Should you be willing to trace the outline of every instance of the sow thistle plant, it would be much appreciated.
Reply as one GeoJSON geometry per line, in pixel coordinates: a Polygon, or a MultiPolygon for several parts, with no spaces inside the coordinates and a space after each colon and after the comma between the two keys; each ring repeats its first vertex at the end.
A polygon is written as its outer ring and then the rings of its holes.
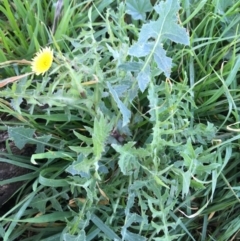
{"type": "MultiPolygon", "coordinates": [[[[235,153],[233,141],[239,140],[239,136],[213,147],[211,142],[216,136],[217,128],[207,114],[198,110],[202,103],[196,102],[196,87],[202,90],[209,81],[207,72],[199,78],[189,86],[189,72],[196,68],[195,63],[188,60],[189,55],[194,59],[196,39],[191,41],[185,24],[181,24],[178,18],[189,7],[177,0],[143,1],[128,0],[107,2],[103,1],[95,1],[91,8],[87,0],[73,7],[82,14],[75,14],[75,9],[64,6],[60,20],[61,28],[56,27],[54,46],[62,51],[54,52],[47,44],[48,40],[37,46],[43,46],[30,60],[8,61],[0,64],[1,68],[12,64],[27,65],[27,69],[22,69],[21,75],[11,77],[0,82],[1,94],[12,109],[6,109],[10,115],[17,115],[26,119],[24,126],[16,127],[19,123],[7,123],[9,137],[19,149],[30,142],[36,144],[36,152],[26,162],[37,171],[32,174],[33,185],[22,194],[16,207],[0,218],[0,238],[4,237],[3,241],[24,240],[77,240],[158,241],[162,240],[199,241],[210,240],[209,235],[216,240],[230,240],[219,237],[227,227],[216,228],[223,216],[219,215],[224,203],[239,204],[236,196],[231,195],[232,190],[225,189],[224,176],[220,179],[223,169],[226,176],[228,171],[231,182],[227,187],[233,186],[232,177],[237,175],[237,169],[229,161],[235,155],[239,160],[239,152],[235,153]],[[63,24],[68,27],[69,32],[59,34],[63,24]],[[70,10],[78,17],[71,23],[70,10]],[[125,21],[126,12],[129,16],[130,24],[125,21]],[[25,238],[25,229],[32,236],[25,238]],[[44,77],[39,82],[37,76],[44,77]],[[222,232],[216,233],[213,228],[222,232]],[[50,69],[54,70],[48,75],[50,69]]],[[[198,12],[191,5],[187,22],[198,12]]],[[[214,101],[205,99],[207,92],[212,95],[213,91],[204,91],[202,99],[209,103],[214,101]]],[[[207,16],[204,26],[214,20],[207,16]]],[[[197,36],[205,36],[200,32],[201,28],[196,28],[197,36]]],[[[238,216],[236,211],[236,227],[240,227],[238,216]]],[[[217,48],[213,48],[211,56],[215,55],[217,48]]],[[[218,61],[223,57],[216,54],[218,61]]],[[[237,182],[234,187],[239,191],[237,182]]],[[[43,21],[50,18],[44,16],[43,21]]]]}

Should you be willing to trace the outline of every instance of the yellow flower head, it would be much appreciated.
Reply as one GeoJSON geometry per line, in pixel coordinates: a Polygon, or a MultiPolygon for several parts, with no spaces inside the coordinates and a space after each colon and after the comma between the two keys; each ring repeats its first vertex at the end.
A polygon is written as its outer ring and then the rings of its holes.
{"type": "Polygon", "coordinates": [[[50,47],[46,47],[46,48],[41,49],[32,60],[31,67],[33,72],[37,75],[43,74],[47,71],[48,71],[52,64],[53,58],[53,52],[51,48],[50,47]]]}

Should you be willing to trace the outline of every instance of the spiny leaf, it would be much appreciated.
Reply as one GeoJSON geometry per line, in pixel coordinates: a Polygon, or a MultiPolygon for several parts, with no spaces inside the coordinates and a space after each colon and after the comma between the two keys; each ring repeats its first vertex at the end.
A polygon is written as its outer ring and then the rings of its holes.
{"type": "MultiPolygon", "coordinates": [[[[178,0],[168,0],[164,2],[162,1],[153,8],[159,14],[159,18],[155,21],[151,21],[143,25],[140,32],[138,41],[129,48],[129,54],[136,57],[143,57],[148,56],[146,60],[145,66],[143,67],[142,72],[145,72],[145,68],[149,68],[148,67],[152,58],[153,57],[159,69],[162,70],[167,77],[170,77],[170,75],[172,64],[172,59],[166,56],[166,52],[163,48],[163,42],[168,39],[174,42],[189,45],[189,37],[185,29],[181,27],[178,23],[177,13],[180,8],[178,0]]],[[[145,80],[147,84],[143,85],[142,83],[143,79],[141,74],[138,75],[139,86],[142,92],[149,81],[148,79],[145,80]]]]}
{"type": "Polygon", "coordinates": [[[136,156],[132,153],[134,142],[129,142],[123,146],[112,144],[112,146],[116,151],[120,153],[119,161],[119,165],[121,170],[124,175],[129,175],[133,173],[134,172],[138,172],[140,165],[138,161],[136,156]]]}
{"type": "Polygon", "coordinates": [[[119,97],[117,93],[113,88],[109,82],[107,84],[110,92],[112,95],[114,99],[117,104],[120,111],[123,116],[123,126],[127,125],[130,121],[131,113],[129,110],[119,98],[119,97]]]}
{"type": "Polygon", "coordinates": [[[142,1],[136,0],[127,0],[126,2],[126,6],[127,10],[126,12],[131,15],[133,19],[138,20],[145,20],[146,16],[146,12],[150,12],[152,9],[153,8],[150,1],[148,0],[140,0],[142,1]]]}
{"type": "Polygon", "coordinates": [[[32,140],[33,136],[33,135],[35,131],[34,129],[26,128],[22,126],[18,127],[9,127],[8,129],[8,133],[10,138],[13,138],[15,144],[17,148],[21,149],[27,144],[29,140],[32,140]]]}
{"type": "Polygon", "coordinates": [[[84,143],[88,145],[91,145],[92,143],[92,139],[79,133],[75,131],[73,131],[74,135],[80,140],[84,143]]]}
{"type": "Polygon", "coordinates": [[[149,153],[146,149],[140,148],[137,149],[134,147],[135,143],[133,142],[129,142],[123,146],[114,144],[112,144],[112,147],[120,154],[119,161],[119,165],[121,170],[124,175],[129,175],[133,173],[136,175],[137,175],[140,167],[140,164],[138,160],[145,157],[149,155],[149,153]]]}
{"type": "Polygon", "coordinates": [[[77,161],[74,161],[71,165],[70,164],[66,170],[68,172],[72,175],[74,176],[75,175],[80,175],[82,177],[88,178],[91,176],[88,174],[89,168],[86,169],[86,172],[84,172],[83,168],[87,166],[85,163],[83,166],[83,160],[86,164],[86,160],[88,159],[84,159],[84,155],[81,153],[79,156],[78,154],[77,161]]]}
{"type": "Polygon", "coordinates": [[[151,79],[150,78],[151,74],[150,76],[150,67],[148,64],[145,69],[144,68],[142,72],[141,70],[137,76],[138,82],[139,87],[142,92],[147,88],[147,86],[151,79]]]}
{"type": "MultiPolygon", "coordinates": [[[[98,161],[100,160],[101,156],[104,151],[105,147],[105,143],[109,135],[109,134],[113,127],[112,123],[105,118],[101,112],[100,117],[96,117],[94,121],[94,129],[89,131],[92,132],[92,138],[93,148],[92,146],[82,147],[74,146],[70,146],[70,150],[71,149],[79,153],[81,153],[78,157],[77,161],[73,162],[69,167],[65,170],[73,175],[80,175],[83,177],[89,177],[89,171],[93,166],[97,170],[99,169],[99,165],[98,161]],[[93,152],[93,158],[88,158],[87,155],[91,153],[93,152]]],[[[83,139],[90,144],[90,140],[88,137],[87,139],[83,138],[83,136],[76,132],[75,131],[75,135],[80,138],[83,139]]]]}
{"type": "Polygon", "coordinates": [[[37,209],[39,212],[44,213],[45,213],[46,209],[46,204],[48,200],[47,201],[47,196],[44,192],[40,192],[40,193],[36,195],[33,202],[31,202],[30,206],[37,209]]]}
{"type": "Polygon", "coordinates": [[[36,144],[37,144],[36,153],[43,153],[45,148],[45,145],[51,140],[52,136],[53,135],[45,135],[35,138],[36,144]]]}
{"type": "Polygon", "coordinates": [[[92,137],[93,143],[93,152],[96,158],[94,159],[96,160],[100,159],[102,151],[103,153],[105,146],[105,144],[106,140],[109,135],[109,134],[112,129],[112,124],[105,118],[104,118],[103,114],[101,114],[99,119],[97,118],[95,118],[94,123],[94,128],[92,137]]]}

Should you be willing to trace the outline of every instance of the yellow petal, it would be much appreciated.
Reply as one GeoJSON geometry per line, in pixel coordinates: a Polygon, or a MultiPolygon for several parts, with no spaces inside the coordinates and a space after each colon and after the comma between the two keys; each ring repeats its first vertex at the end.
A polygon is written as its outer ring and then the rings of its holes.
{"type": "Polygon", "coordinates": [[[46,47],[46,48],[41,49],[32,60],[31,67],[32,67],[32,71],[37,75],[43,74],[49,70],[52,64],[53,58],[53,52],[51,48],[50,47],[46,47]]]}

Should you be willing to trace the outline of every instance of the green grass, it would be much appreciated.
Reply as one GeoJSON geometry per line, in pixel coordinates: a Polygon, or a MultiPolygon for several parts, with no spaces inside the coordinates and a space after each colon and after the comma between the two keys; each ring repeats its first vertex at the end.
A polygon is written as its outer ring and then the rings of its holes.
{"type": "MultiPolygon", "coordinates": [[[[0,2],[0,72],[1,80],[30,72],[30,66],[5,63],[11,60],[31,60],[40,47],[50,46],[54,51],[54,64],[45,76],[30,75],[2,88],[0,94],[1,131],[8,130],[11,141],[21,149],[27,143],[36,145],[36,153],[29,157],[17,156],[10,153],[0,158],[0,162],[7,162],[29,168],[31,172],[22,176],[0,181],[0,185],[21,180],[26,182],[7,203],[11,207],[0,216],[0,239],[4,241],[97,240],[156,241],[165,240],[228,241],[240,238],[239,159],[239,108],[240,100],[239,76],[240,62],[239,1],[208,0],[202,1],[180,0],[181,9],[177,11],[178,25],[184,27],[189,34],[189,45],[180,44],[160,35],[150,41],[161,43],[172,63],[171,76],[166,78],[167,73],[159,68],[159,63],[155,58],[157,45],[145,56],[139,57],[132,47],[138,41],[145,24],[158,20],[157,10],[149,7],[149,0],[144,1],[143,8],[132,11],[129,6],[134,6],[134,0],[120,1],[64,1],[60,16],[56,11],[57,1],[5,1],[0,2]],[[142,83],[138,73],[146,74],[142,83]],[[143,19],[134,19],[136,11],[143,19]]],[[[153,6],[160,6],[164,1],[152,1],[153,6]]],[[[166,60],[161,54],[160,58],[166,65],[166,60]]],[[[177,2],[168,0],[168,4],[177,2]]]]}

